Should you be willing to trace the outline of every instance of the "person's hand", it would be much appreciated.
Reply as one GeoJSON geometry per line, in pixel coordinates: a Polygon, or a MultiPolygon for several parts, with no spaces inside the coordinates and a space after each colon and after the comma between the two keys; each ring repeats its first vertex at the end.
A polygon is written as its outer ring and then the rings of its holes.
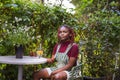
{"type": "Polygon", "coordinates": [[[56,74],[56,71],[53,71],[51,74],[51,76],[56,74]]]}
{"type": "Polygon", "coordinates": [[[53,61],[53,59],[51,58],[47,58],[47,62],[49,63],[52,63],[53,61]]]}

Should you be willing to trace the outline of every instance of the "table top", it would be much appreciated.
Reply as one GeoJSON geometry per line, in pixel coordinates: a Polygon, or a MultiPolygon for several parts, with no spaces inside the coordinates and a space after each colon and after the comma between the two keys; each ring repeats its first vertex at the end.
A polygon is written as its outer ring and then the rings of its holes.
{"type": "Polygon", "coordinates": [[[16,56],[0,56],[0,63],[10,64],[23,65],[36,64],[42,64],[47,62],[47,59],[42,57],[38,58],[40,57],[27,56],[23,56],[23,58],[19,59],[20,58],[16,58],[16,56]]]}

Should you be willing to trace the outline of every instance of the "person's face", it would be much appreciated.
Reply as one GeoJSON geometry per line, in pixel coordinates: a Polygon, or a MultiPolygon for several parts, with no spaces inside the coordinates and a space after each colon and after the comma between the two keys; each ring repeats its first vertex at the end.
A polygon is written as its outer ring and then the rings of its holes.
{"type": "Polygon", "coordinates": [[[68,39],[69,37],[69,30],[65,27],[61,27],[59,31],[59,36],[61,41],[62,40],[63,41],[68,39]]]}

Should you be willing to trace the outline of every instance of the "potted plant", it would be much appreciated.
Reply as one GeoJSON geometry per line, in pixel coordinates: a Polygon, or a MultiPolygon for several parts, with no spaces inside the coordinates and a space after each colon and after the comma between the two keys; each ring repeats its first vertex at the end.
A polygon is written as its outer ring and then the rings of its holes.
{"type": "Polygon", "coordinates": [[[12,30],[8,29],[10,30],[6,30],[7,38],[8,43],[9,41],[9,45],[13,45],[15,48],[16,58],[22,58],[23,57],[24,49],[24,45],[28,44],[34,40],[34,39],[33,35],[34,31],[30,31],[30,27],[24,27],[22,26],[18,27],[14,27],[14,29],[12,25],[12,30]]]}

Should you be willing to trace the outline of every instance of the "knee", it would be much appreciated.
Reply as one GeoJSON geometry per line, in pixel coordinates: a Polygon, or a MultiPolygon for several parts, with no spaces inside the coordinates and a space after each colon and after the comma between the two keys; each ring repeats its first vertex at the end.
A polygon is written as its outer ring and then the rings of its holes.
{"type": "Polygon", "coordinates": [[[47,73],[46,69],[41,69],[43,70],[40,70],[36,72],[33,73],[33,78],[35,79],[46,78],[50,78],[49,74],[47,73]]]}
{"type": "Polygon", "coordinates": [[[61,75],[57,74],[54,75],[54,80],[61,80],[61,75]]]}
{"type": "Polygon", "coordinates": [[[60,73],[53,75],[53,76],[52,80],[67,80],[67,79],[66,75],[60,73]]]}

